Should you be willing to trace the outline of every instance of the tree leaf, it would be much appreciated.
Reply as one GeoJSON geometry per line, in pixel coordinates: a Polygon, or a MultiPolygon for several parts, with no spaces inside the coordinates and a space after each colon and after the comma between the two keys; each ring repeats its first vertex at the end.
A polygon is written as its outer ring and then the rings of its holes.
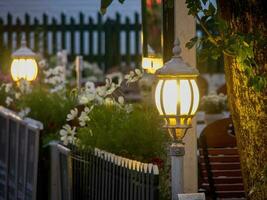
{"type": "Polygon", "coordinates": [[[107,7],[114,1],[112,0],[101,0],[101,6],[100,10],[101,14],[105,14],[106,12],[107,7]]]}
{"type": "Polygon", "coordinates": [[[189,50],[190,49],[197,43],[198,39],[197,35],[196,37],[190,39],[190,41],[186,43],[186,46],[189,50]]]}

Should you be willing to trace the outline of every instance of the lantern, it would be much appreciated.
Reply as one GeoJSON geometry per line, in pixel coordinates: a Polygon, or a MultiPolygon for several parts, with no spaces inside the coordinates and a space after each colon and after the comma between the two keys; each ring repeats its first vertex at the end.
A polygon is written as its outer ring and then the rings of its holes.
{"type": "Polygon", "coordinates": [[[156,70],[162,67],[163,63],[163,59],[158,57],[143,57],[142,60],[142,67],[146,72],[150,74],[154,74],[156,70]]]}
{"type": "Polygon", "coordinates": [[[198,87],[196,83],[196,79],[199,74],[198,70],[190,66],[184,62],[180,55],[181,51],[180,44],[179,40],[177,39],[174,44],[173,53],[174,55],[171,60],[167,62],[164,66],[156,71],[156,75],[158,79],[155,91],[155,103],[160,115],[164,118],[166,122],[165,126],[169,131],[174,140],[181,141],[185,134],[187,129],[191,127],[192,119],[194,115],[197,110],[199,102],[199,92],[198,87]]]}
{"type": "Polygon", "coordinates": [[[12,54],[12,58],[13,60],[11,66],[11,74],[12,78],[14,81],[18,81],[21,79],[27,80],[28,81],[32,81],[36,79],[38,71],[38,67],[35,59],[36,57],[36,55],[31,49],[27,48],[25,39],[22,39],[21,46],[21,47],[12,54]]]}

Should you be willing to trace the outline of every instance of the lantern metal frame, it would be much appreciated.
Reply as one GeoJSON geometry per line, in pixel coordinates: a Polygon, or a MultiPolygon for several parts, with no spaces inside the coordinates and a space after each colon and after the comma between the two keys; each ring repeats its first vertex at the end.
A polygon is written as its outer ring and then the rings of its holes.
{"type": "Polygon", "coordinates": [[[12,53],[12,59],[26,59],[30,58],[35,59],[37,57],[36,53],[34,53],[31,49],[27,47],[25,37],[22,37],[21,43],[21,47],[12,53]]]}

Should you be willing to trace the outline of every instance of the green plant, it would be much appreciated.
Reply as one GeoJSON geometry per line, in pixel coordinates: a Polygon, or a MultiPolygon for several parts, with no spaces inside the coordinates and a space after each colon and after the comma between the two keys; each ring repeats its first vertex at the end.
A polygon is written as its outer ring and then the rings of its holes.
{"type": "Polygon", "coordinates": [[[34,87],[31,93],[22,97],[17,106],[19,111],[20,110],[26,107],[30,109],[29,115],[27,116],[40,121],[44,124],[44,133],[49,134],[58,132],[62,126],[65,122],[66,118],[65,117],[68,113],[71,108],[75,105],[75,100],[71,98],[71,97],[61,93],[50,93],[49,90],[41,85],[34,87]]]}
{"type": "Polygon", "coordinates": [[[79,145],[84,146],[95,147],[129,158],[138,160],[144,162],[151,162],[153,158],[163,158],[165,155],[165,150],[167,139],[167,137],[161,127],[161,120],[158,116],[156,110],[149,106],[138,104],[134,106],[133,111],[129,113],[115,106],[100,105],[93,109],[89,116],[90,121],[86,127],[78,128],[77,138],[80,140],[79,145]]]}
{"type": "Polygon", "coordinates": [[[189,49],[196,45],[202,52],[202,57],[207,57],[211,56],[213,59],[217,60],[222,54],[236,59],[237,63],[243,68],[240,70],[244,71],[248,79],[247,82],[248,86],[252,87],[256,91],[263,91],[267,86],[267,79],[266,73],[263,72],[258,65],[255,58],[254,51],[255,45],[260,45],[264,47],[266,44],[266,38],[262,35],[256,32],[239,32],[235,30],[232,26],[221,18],[219,14],[219,11],[214,4],[215,3],[208,0],[186,0],[187,7],[189,11],[188,14],[194,16],[202,29],[204,33],[201,37],[197,36],[191,39],[186,45],[189,49]],[[202,49],[203,45],[207,48],[202,49]]]}

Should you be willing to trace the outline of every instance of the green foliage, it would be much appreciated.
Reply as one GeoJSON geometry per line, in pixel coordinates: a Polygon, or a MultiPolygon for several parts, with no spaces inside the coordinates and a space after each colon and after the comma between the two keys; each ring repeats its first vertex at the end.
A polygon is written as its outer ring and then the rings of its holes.
{"type": "Polygon", "coordinates": [[[78,130],[78,137],[80,140],[80,146],[95,147],[129,158],[145,162],[151,162],[153,158],[164,158],[166,150],[165,150],[167,139],[166,133],[161,129],[161,120],[158,116],[158,113],[151,107],[143,105],[136,105],[133,111],[129,113],[115,106],[105,106],[104,105],[95,107],[89,116],[91,120],[90,121],[88,127],[80,128],[78,130]]]}
{"type": "Polygon", "coordinates": [[[74,101],[72,98],[68,97],[64,94],[56,93],[50,93],[47,89],[40,85],[33,88],[32,92],[22,97],[17,106],[18,109],[22,108],[29,107],[31,111],[28,116],[36,120],[41,121],[44,125],[44,133],[46,134],[55,133],[60,130],[60,129],[64,124],[66,119],[66,115],[68,114],[70,109],[74,107],[74,101]]]}
{"type": "Polygon", "coordinates": [[[247,77],[247,82],[248,86],[252,87],[256,91],[263,91],[267,86],[267,76],[260,71],[255,60],[254,53],[253,49],[256,44],[266,43],[262,36],[258,34],[245,33],[237,32],[229,27],[226,21],[220,18],[216,8],[209,0],[208,5],[206,5],[207,1],[201,0],[186,0],[189,15],[192,15],[197,18],[199,25],[202,29],[205,34],[199,38],[197,37],[192,38],[186,45],[188,48],[192,48],[195,44],[199,48],[201,52],[200,59],[206,58],[210,57],[215,60],[219,59],[222,54],[235,58],[242,68],[245,73],[247,77]]]}

